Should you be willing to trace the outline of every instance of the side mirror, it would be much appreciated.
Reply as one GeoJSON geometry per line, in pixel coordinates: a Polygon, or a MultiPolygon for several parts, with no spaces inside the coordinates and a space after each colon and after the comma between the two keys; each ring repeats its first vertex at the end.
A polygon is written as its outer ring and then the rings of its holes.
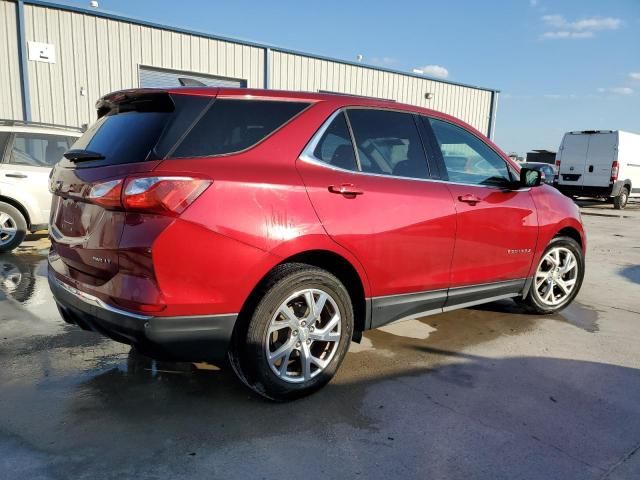
{"type": "Polygon", "coordinates": [[[535,187],[541,185],[542,179],[542,173],[538,170],[522,167],[520,173],[520,183],[522,187],[535,187]]]}

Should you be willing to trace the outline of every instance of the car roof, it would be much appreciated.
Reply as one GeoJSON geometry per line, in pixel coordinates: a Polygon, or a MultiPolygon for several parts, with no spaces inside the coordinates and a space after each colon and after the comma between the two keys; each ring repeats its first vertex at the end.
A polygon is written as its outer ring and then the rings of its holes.
{"type": "Polygon", "coordinates": [[[336,109],[347,107],[366,107],[388,109],[429,116],[453,123],[470,131],[481,138],[491,146],[496,152],[500,152],[502,158],[513,167],[518,168],[518,164],[509,157],[483,133],[467,123],[455,117],[439,111],[386,99],[337,93],[294,91],[263,89],[220,87],[172,87],[168,88],[142,88],[122,90],[110,93],[98,100],[96,107],[100,110],[103,106],[129,96],[161,94],[162,93],[224,98],[261,99],[278,99],[284,101],[302,101],[312,103],[328,102],[336,109]]]}
{"type": "Polygon", "coordinates": [[[81,136],[83,132],[81,128],[54,124],[6,119],[0,119],[0,132],[17,132],[40,133],[55,135],[68,135],[77,137],[81,136]]]}
{"type": "Polygon", "coordinates": [[[295,91],[263,89],[223,87],[172,87],[168,88],[142,88],[117,91],[106,95],[98,101],[98,107],[104,100],[109,101],[122,96],[149,93],[149,94],[165,92],[172,94],[191,95],[226,98],[261,99],[276,99],[284,101],[301,101],[314,103],[321,102],[329,102],[335,104],[336,108],[352,106],[365,106],[398,110],[440,118],[454,123],[461,124],[483,136],[481,132],[461,120],[447,114],[431,109],[380,98],[339,93],[295,91]]]}

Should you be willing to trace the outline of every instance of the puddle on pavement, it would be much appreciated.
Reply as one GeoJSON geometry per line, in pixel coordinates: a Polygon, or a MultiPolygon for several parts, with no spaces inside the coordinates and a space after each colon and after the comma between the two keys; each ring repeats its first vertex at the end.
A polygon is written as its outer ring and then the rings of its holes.
{"type": "Polygon", "coordinates": [[[588,332],[594,333],[599,331],[598,324],[599,312],[592,308],[574,301],[569,306],[552,316],[551,318],[559,320],[564,320],[571,324],[588,332]]]}
{"type": "Polygon", "coordinates": [[[418,320],[409,320],[401,322],[393,323],[379,328],[378,330],[394,335],[409,338],[424,340],[428,338],[431,333],[436,331],[436,329],[418,320]]]}
{"type": "Polygon", "coordinates": [[[576,302],[554,315],[542,316],[528,313],[524,307],[511,300],[503,300],[474,307],[403,322],[399,322],[374,330],[366,332],[360,345],[352,343],[350,354],[362,354],[348,356],[347,363],[354,362],[356,370],[358,363],[366,364],[368,368],[379,373],[395,369],[394,365],[402,364],[406,374],[415,369],[436,368],[442,360],[441,351],[457,352],[476,344],[493,340],[501,336],[520,335],[535,328],[539,322],[548,320],[565,322],[590,333],[598,332],[598,310],[576,302]],[[422,352],[425,357],[416,357],[416,352],[422,352]],[[389,353],[393,354],[393,362],[389,361],[390,357],[389,353]]]}

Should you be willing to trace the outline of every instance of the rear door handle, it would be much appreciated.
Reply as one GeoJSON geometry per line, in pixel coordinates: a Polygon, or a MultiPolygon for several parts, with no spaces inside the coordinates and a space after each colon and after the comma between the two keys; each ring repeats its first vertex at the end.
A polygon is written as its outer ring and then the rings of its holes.
{"type": "Polygon", "coordinates": [[[15,178],[28,178],[28,176],[24,174],[20,174],[6,173],[5,175],[6,177],[15,178]]]}
{"type": "Polygon", "coordinates": [[[474,205],[482,201],[480,198],[472,194],[465,194],[467,195],[462,195],[458,197],[459,202],[469,203],[470,205],[474,205]]]}
{"type": "Polygon", "coordinates": [[[362,190],[357,189],[354,185],[349,183],[345,183],[338,186],[334,185],[328,186],[329,192],[343,195],[349,197],[360,195],[364,193],[362,190]]]}

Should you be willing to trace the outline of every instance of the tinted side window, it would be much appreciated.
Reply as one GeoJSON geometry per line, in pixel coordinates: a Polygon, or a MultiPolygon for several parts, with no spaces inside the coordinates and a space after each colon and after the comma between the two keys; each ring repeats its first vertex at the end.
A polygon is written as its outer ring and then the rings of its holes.
{"type": "Polygon", "coordinates": [[[462,128],[447,122],[429,118],[429,121],[441,151],[449,180],[453,182],[480,185],[501,185],[511,180],[506,162],[495,152],[476,136],[462,128]]]}
{"type": "Polygon", "coordinates": [[[222,99],[216,101],[187,135],[174,152],[172,157],[193,157],[217,155],[238,152],[255,145],[304,109],[309,104],[294,102],[239,100],[228,100],[222,99]]]}
{"type": "Polygon", "coordinates": [[[348,114],[358,150],[362,171],[372,173],[414,178],[429,178],[428,165],[419,133],[412,115],[404,113],[391,111],[364,109],[349,109],[348,114]]]}
{"type": "Polygon", "coordinates": [[[49,168],[62,159],[63,155],[75,141],[75,138],[63,136],[26,133],[16,133],[9,159],[10,164],[41,167],[49,168]]]}
{"type": "Polygon", "coordinates": [[[322,136],[313,153],[316,158],[328,164],[341,168],[351,170],[357,170],[356,160],[352,142],[344,114],[340,113],[332,122],[322,136]]]}

